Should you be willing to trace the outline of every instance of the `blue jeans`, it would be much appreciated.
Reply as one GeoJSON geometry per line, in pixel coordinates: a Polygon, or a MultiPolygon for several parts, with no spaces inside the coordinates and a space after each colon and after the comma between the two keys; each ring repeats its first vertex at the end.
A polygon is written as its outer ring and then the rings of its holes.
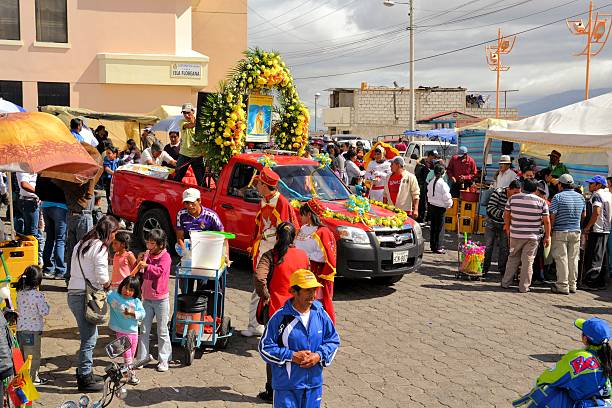
{"type": "Polygon", "coordinates": [[[76,320],[79,331],[80,341],[80,346],[78,354],[77,376],[85,376],[91,373],[93,369],[93,351],[96,345],[98,334],[97,326],[87,321],[85,317],[85,293],[76,295],[74,294],[68,294],[68,305],[76,320]]]}
{"type": "Polygon", "coordinates": [[[137,354],[137,360],[142,360],[149,355],[149,340],[153,319],[156,318],[157,322],[158,354],[158,361],[168,362],[171,359],[172,347],[169,334],[168,325],[170,314],[170,307],[169,298],[162,300],[144,300],[143,304],[145,311],[145,317],[141,326],[141,334],[139,337],[139,342],[137,354]]]}
{"type": "Polygon", "coordinates": [[[45,230],[46,238],[43,253],[44,272],[54,274],[59,277],[63,277],[66,271],[66,266],[64,257],[67,223],[67,210],[63,208],[53,206],[42,208],[45,225],[45,230]]]}
{"type": "Polygon", "coordinates": [[[90,210],[84,213],[74,214],[69,214],[67,220],[67,226],[65,250],[65,259],[67,267],[66,272],[64,276],[67,282],[70,278],[70,264],[73,251],[76,245],[84,236],[88,232],[93,228],[93,218],[90,210]]]}
{"type": "Polygon", "coordinates": [[[40,209],[37,200],[22,199],[20,198],[18,203],[24,222],[23,235],[33,235],[38,241],[39,248],[38,249],[38,262],[42,263],[44,239],[38,227],[39,223],[40,209]]]}

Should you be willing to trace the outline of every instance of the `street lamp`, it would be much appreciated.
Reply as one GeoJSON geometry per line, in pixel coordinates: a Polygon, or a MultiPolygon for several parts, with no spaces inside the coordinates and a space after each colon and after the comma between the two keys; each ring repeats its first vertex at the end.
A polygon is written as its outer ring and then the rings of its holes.
{"type": "Polygon", "coordinates": [[[409,120],[410,130],[416,130],[415,122],[416,114],[414,83],[414,40],[413,17],[414,13],[413,4],[413,0],[406,2],[399,2],[391,0],[384,0],[382,5],[389,7],[395,6],[396,4],[407,5],[409,6],[409,40],[410,44],[409,57],[409,72],[410,110],[409,120]]]}
{"type": "Polygon", "coordinates": [[[315,96],[314,101],[315,112],[314,119],[314,130],[316,133],[317,129],[317,102],[319,98],[321,95],[322,94],[318,92],[313,96],[315,96]]]}

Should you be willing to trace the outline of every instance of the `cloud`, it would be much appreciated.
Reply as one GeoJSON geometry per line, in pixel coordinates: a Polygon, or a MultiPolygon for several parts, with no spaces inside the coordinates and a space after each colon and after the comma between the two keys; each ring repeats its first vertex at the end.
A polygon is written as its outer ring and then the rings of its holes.
{"type": "MultiPolygon", "coordinates": [[[[392,86],[394,80],[405,87],[408,82],[408,65],[328,78],[324,75],[360,70],[409,60],[408,32],[403,29],[408,19],[408,6],[383,7],[382,0],[249,0],[249,45],[281,51],[296,78],[318,76],[322,78],[295,80],[301,97],[310,107],[314,107],[314,93],[322,92],[317,106],[327,106],[328,99],[324,89],[335,87],[357,87],[364,81],[374,85],[392,86]]],[[[488,0],[430,0],[415,2],[415,58],[421,58],[496,38],[498,25],[507,35],[587,11],[586,1],[554,0],[547,1],[517,0],[510,3],[488,0]]],[[[550,94],[584,87],[584,57],[573,57],[583,47],[584,37],[571,36],[563,22],[559,22],[518,36],[515,50],[504,59],[511,67],[510,71],[502,73],[502,89],[520,89],[508,97],[509,105],[526,102],[550,94]]],[[[415,86],[462,86],[472,90],[495,90],[495,75],[486,65],[483,45],[455,53],[415,63],[415,86]]],[[[608,86],[612,68],[612,57],[609,48],[592,60],[591,88],[608,86]]]]}

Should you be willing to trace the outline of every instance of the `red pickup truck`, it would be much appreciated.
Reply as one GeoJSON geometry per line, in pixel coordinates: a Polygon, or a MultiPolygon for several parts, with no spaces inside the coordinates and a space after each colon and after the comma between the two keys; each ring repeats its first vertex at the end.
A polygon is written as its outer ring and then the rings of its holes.
{"type": "MultiPolygon", "coordinates": [[[[339,276],[356,277],[371,277],[382,283],[391,284],[399,281],[404,274],[414,271],[421,266],[424,246],[420,225],[409,218],[401,228],[378,227],[368,227],[361,223],[355,224],[333,218],[324,218],[323,222],[336,234],[338,252],[337,261],[337,272],[339,276]],[[339,231],[343,232],[341,239],[339,231]]],[[[144,235],[153,228],[160,228],[169,233],[170,248],[174,247],[175,240],[174,227],[177,212],[182,208],[182,193],[189,185],[169,180],[160,179],[118,169],[112,178],[111,195],[113,212],[119,217],[135,223],[135,235],[144,243],[144,235]]],[[[245,153],[234,156],[224,168],[212,188],[200,187],[202,205],[218,212],[226,230],[236,234],[236,239],[229,241],[233,250],[245,253],[250,246],[255,226],[255,216],[258,211],[260,198],[256,190],[248,187],[255,170],[263,167],[258,161],[263,153],[245,153]]],[[[280,192],[290,200],[307,201],[311,193],[307,186],[311,176],[319,196],[333,212],[346,212],[344,204],[352,193],[328,167],[319,169],[319,162],[290,155],[277,154],[272,156],[275,163],[274,169],[283,181],[279,187],[280,192]]],[[[380,216],[393,215],[391,211],[373,205],[374,211],[380,216]]]]}

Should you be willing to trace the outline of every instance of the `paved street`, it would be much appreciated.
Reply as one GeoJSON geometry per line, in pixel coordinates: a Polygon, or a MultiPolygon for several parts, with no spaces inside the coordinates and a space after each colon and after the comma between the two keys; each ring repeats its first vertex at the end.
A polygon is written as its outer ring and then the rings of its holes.
{"type": "MultiPolygon", "coordinates": [[[[605,318],[612,312],[609,294],[592,294],[583,292],[570,296],[552,295],[547,289],[536,287],[529,295],[500,290],[497,283],[461,281],[454,278],[456,252],[442,256],[426,253],[424,267],[417,273],[408,276],[391,288],[375,286],[368,281],[337,280],[335,304],[342,344],[333,366],[325,371],[324,407],[477,407],[508,406],[511,399],[528,390],[534,378],[564,352],[579,345],[579,332],[571,326],[574,318],[597,314],[605,318]]],[[[265,376],[264,364],[256,352],[256,340],[235,336],[226,351],[204,352],[189,368],[176,364],[166,373],[156,373],[153,365],[139,372],[142,383],[130,389],[126,402],[113,402],[113,406],[145,407],[248,407],[260,404],[255,396],[262,388],[265,376]]],[[[48,407],[57,406],[66,398],[78,398],[74,377],[74,355],[78,346],[75,321],[66,306],[64,289],[59,282],[45,281],[44,289],[53,307],[43,342],[43,373],[54,380],[53,385],[41,387],[42,398],[34,405],[48,407]]],[[[235,327],[242,328],[246,321],[246,308],[251,288],[245,261],[230,272],[227,309],[235,327]]],[[[95,359],[97,373],[102,373],[106,359],[102,347],[110,341],[109,330],[103,329],[95,359]]],[[[174,348],[175,357],[181,356],[180,349],[174,348]]]]}

